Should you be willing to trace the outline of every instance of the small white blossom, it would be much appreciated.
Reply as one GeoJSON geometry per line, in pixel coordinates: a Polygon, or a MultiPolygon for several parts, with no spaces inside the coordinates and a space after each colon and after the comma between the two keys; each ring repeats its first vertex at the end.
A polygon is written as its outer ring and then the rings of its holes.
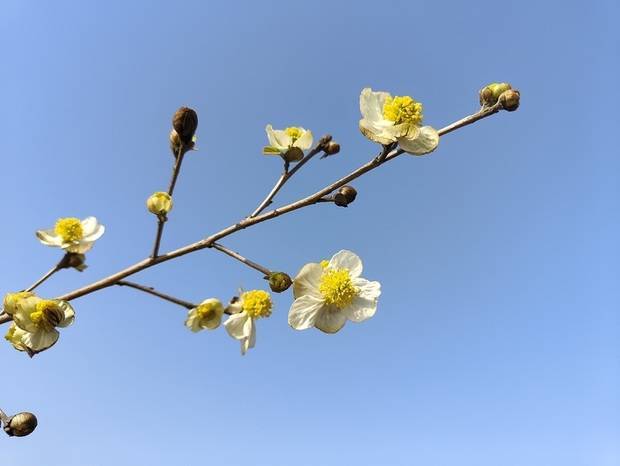
{"type": "Polygon", "coordinates": [[[270,124],[266,126],[266,130],[269,142],[269,145],[264,147],[263,152],[266,155],[277,155],[284,154],[292,148],[297,148],[303,151],[308,149],[312,146],[313,138],[312,132],[301,127],[289,127],[283,130],[274,130],[270,124]]]}
{"type": "Polygon", "coordinates": [[[270,295],[266,291],[260,290],[252,290],[243,293],[227,307],[227,312],[231,314],[224,324],[227,331],[231,337],[241,342],[241,351],[242,355],[255,346],[256,336],[256,327],[255,320],[261,317],[268,317],[271,315],[272,303],[270,295]]]}
{"type": "Polygon", "coordinates": [[[41,243],[48,246],[61,248],[69,252],[83,254],[91,249],[95,241],[103,235],[105,228],[103,225],[98,223],[96,217],[88,217],[83,220],[75,218],[62,218],[57,221],[54,228],[45,230],[38,230],[36,234],[41,243]]]}

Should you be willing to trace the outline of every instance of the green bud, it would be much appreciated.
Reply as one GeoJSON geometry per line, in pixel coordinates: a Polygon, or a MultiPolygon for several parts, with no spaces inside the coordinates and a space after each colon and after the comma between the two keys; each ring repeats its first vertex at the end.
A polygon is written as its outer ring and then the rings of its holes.
{"type": "Polygon", "coordinates": [[[268,277],[269,286],[273,292],[280,293],[286,291],[292,284],[292,280],[289,275],[283,272],[272,272],[268,277]]]}
{"type": "Polygon", "coordinates": [[[154,214],[160,216],[164,216],[168,214],[171,210],[173,206],[172,198],[168,193],[164,192],[155,192],[148,198],[146,204],[149,211],[154,214]]]}

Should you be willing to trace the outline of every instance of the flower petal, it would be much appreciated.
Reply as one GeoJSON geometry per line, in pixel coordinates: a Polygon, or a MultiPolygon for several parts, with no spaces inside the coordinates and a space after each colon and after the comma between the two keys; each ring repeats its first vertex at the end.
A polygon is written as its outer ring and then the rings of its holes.
{"type": "Polygon", "coordinates": [[[45,230],[40,230],[36,231],[36,235],[40,242],[48,246],[56,247],[60,247],[62,242],[62,238],[54,233],[54,229],[49,229],[45,230]]]}
{"type": "Polygon", "coordinates": [[[437,146],[439,142],[439,136],[436,130],[429,126],[426,126],[419,128],[419,134],[414,137],[408,135],[398,139],[399,146],[406,152],[415,155],[423,155],[432,152],[437,146]]]}
{"type": "Polygon", "coordinates": [[[362,119],[359,123],[359,128],[363,135],[367,138],[382,145],[386,145],[390,144],[396,140],[393,136],[385,133],[383,129],[379,128],[374,124],[368,120],[362,119]]]}
{"type": "Polygon", "coordinates": [[[229,335],[233,338],[239,340],[249,337],[249,328],[246,328],[247,320],[251,320],[250,316],[245,312],[234,314],[229,317],[224,324],[225,327],[229,335]]]}
{"type": "Polygon", "coordinates": [[[315,327],[326,333],[337,333],[344,325],[347,318],[345,313],[334,307],[324,307],[317,315],[315,322],[315,327]]]}
{"type": "Polygon", "coordinates": [[[288,322],[291,327],[297,330],[304,330],[313,327],[318,314],[324,306],[324,302],[322,300],[310,295],[304,295],[294,301],[290,309],[288,316],[288,322]]]}
{"type": "Polygon", "coordinates": [[[377,299],[368,299],[358,296],[353,301],[350,306],[343,310],[343,311],[348,319],[354,322],[361,322],[371,317],[375,314],[377,306],[377,299]]]}
{"type": "Polygon", "coordinates": [[[36,352],[39,352],[49,348],[50,347],[55,344],[59,337],[59,332],[55,329],[51,329],[50,331],[38,330],[35,332],[26,332],[22,338],[22,342],[30,349],[36,352]]]}
{"type": "Polygon", "coordinates": [[[94,228],[91,233],[87,235],[85,234],[82,240],[83,241],[89,242],[93,242],[100,238],[104,233],[105,231],[105,226],[101,224],[97,224],[94,228]]]}
{"type": "Polygon", "coordinates": [[[391,95],[386,92],[376,92],[369,88],[364,88],[360,95],[360,111],[364,119],[368,120],[372,122],[383,120],[383,109],[386,99],[391,95]]]}
{"type": "Polygon", "coordinates": [[[94,243],[93,241],[88,241],[82,240],[76,243],[64,243],[60,246],[68,252],[74,253],[83,254],[89,251],[93,247],[94,243]]]}
{"type": "Polygon", "coordinates": [[[378,299],[381,293],[381,284],[377,281],[370,281],[363,278],[359,277],[352,280],[353,285],[359,289],[359,296],[365,299],[374,300],[378,299]]]}
{"type": "Polygon", "coordinates": [[[61,310],[63,311],[64,315],[63,319],[57,324],[57,327],[64,328],[72,325],[75,319],[75,313],[73,308],[68,302],[64,301],[59,301],[58,303],[61,310]]]}
{"type": "Polygon", "coordinates": [[[309,263],[304,265],[295,278],[293,285],[293,294],[295,299],[305,295],[310,295],[319,298],[321,297],[319,290],[319,285],[323,270],[320,264],[316,263],[309,263]]]}
{"type": "Polygon", "coordinates": [[[360,276],[362,272],[363,268],[361,259],[357,255],[350,251],[346,250],[341,250],[332,257],[329,263],[328,267],[336,269],[346,269],[350,272],[351,278],[356,278],[360,276]]]}
{"type": "Polygon", "coordinates": [[[33,296],[19,300],[15,307],[15,311],[12,318],[18,327],[27,332],[34,332],[39,331],[37,327],[32,321],[30,316],[36,309],[36,304],[41,301],[41,298],[33,296]]]}
{"type": "Polygon", "coordinates": [[[253,319],[249,318],[246,324],[247,329],[249,336],[243,340],[242,339],[241,346],[241,351],[242,355],[245,355],[247,351],[255,346],[256,338],[256,327],[253,319]]]}
{"type": "Polygon", "coordinates": [[[89,216],[81,221],[83,236],[84,237],[86,237],[90,235],[94,232],[98,225],[97,219],[93,216],[89,216]]]}
{"type": "Polygon", "coordinates": [[[294,146],[299,148],[303,150],[306,150],[310,148],[312,144],[313,140],[313,135],[311,131],[309,130],[304,130],[302,135],[297,139],[293,145],[294,146]]]}

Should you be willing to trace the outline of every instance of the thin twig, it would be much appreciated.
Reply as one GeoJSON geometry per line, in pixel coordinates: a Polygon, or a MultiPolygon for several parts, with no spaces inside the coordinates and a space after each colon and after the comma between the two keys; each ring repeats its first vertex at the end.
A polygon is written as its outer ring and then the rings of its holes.
{"type": "Polygon", "coordinates": [[[288,162],[285,162],[285,167],[283,172],[272,189],[266,197],[248,218],[252,218],[258,215],[273,202],[273,199],[285,183],[302,167],[317,154],[324,149],[327,138],[323,137],[312,150],[289,171],[288,168],[288,162]]]}
{"type": "Polygon", "coordinates": [[[197,305],[166,294],[160,292],[156,290],[152,287],[149,287],[132,282],[122,280],[115,283],[119,286],[125,286],[133,288],[144,292],[189,309],[197,308],[197,305]]]}
{"type": "MultiPolygon", "coordinates": [[[[310,205],[318,203],[320,199],[369,171],[401,155],[403,151],[399,149],[391,152],[381,161],[374,159],[368,162],[344,177],[309,196],[284,206],[251,218],[245,218],[238,223],[230,226],[206,238],[153,258],[147,258],[114,274],[60,296],[56,299],[67,300],[72,300],[113,285],[124,278],[156,265],[205,248],[212,247],[213,243],[238,231],[310,205]]],[[[500,107],[494,106],[458,121],[439,130],[439,135],[444,135],[456,129],[473,123],[497,112],[500,107]]],[[[7,321],[0,317],[0,324],[7,321]]]]}
{"type": "MultiPolygon", "coordinates": [[[[180,143],[177,155],[176,155],[172,174],[167,193],[172,197],[180,171],[184,156],[187,151],[187,149],[183,143],[180,143]]],[[[158,215],[157,229],[153,249],[151,254],[151,258],[154,258],[158,256],[165,223],[168,218],[164,215],[158,215]]]]}
{"type": "Polygon", "coordinates": [[[240,254],[236,252],[231,250],[224,246],[215,242],[211,244],[211,247],[220,251],[239,261],[252,268],[261,272],[267,277],[272,273],[269,269],[246,258],[240,254]]]}
{"type": "Polygon", "coordinates": [[[35,289],[57,272],[62,269],[67,268],[70,256],[71,253],[66,253],[57,264],[34,283],[23,291],[30,292],[35,289]]]}

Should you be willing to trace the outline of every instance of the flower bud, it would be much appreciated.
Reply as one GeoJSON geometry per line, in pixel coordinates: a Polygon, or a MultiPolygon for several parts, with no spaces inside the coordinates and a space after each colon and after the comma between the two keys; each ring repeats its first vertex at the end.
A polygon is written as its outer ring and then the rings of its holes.
{"type": "Polygon", "coordinates": [[[491,106],[496,104],[501,94],[507,90],[511,89],[511,85],[508,83],[491,83],[480,90],[479,94],[480,98],[480,104],[483,106],[491,106]]]}
{"type": "Polygon", "coordinates": [[[286,291],[292,284],[292,280],[289,275],[283,272],[273,272],[268,276],[269,286],[273,292],[280,293],[286,291]]]}
{"type": "Polygon", "coordinates": [[[176,130],[172,129],[169,136],[170,146],[170,148],[174,156],[177,157],[181,148],[182,145],[181,140],[176,130]]]}
{"type": "Polygon", "coordinates": [[[518,109],[520,102],[520,94],[518,90],[511,89],[506,91],[501,94],[499,100],[504,110],[510,111],[514,111],[518,109]]]}
{"type": "Polygon", "coordinates": [[[347,185],[340,188],[334,196],[334,203],[338,206],[342,207],[346,207],[354,201],[357,195],[357,191],[352,187],[347,185]]]}
{"type": "Polygon", "coordinates": [[[160,216],[164,216],[168,214],[171,210],[173,206],[172,198],[168,193],[164,192],[155,192],[148,198],[146,204],[149,211],[154,214],[160,216]]]}
{"type": "Polygon", "coordinates": [[[303,159],[304,155],[303,151],[298,147],[292,146],[294,147],[290,147],[287,151],[282,154],[282,156],[286,162],[295,162],[299,161],[303,159]]]}
{"type": "Polygon", "coordinates": [[[172,120],[173,126],[183,144],[191,146],[193,137],[197,128],[198,122],[197,114],[194,110],[187,107],[181,107],[175,113],[172,120]]]}
{"type": "Polygon", "coordinates": [[[324,150],[325,154],[328,156],[337,154],[340,150],[340,146],[337,142],[333,141],[331,141],[325,145],[324,150]]]}
{"type": "Polygon", "coordinates": [[[12,416],[6,423],[4,427],[5,432],[10,436],[22,437],[31,434],[37,426],[38,422],[36,416],[33,414],[28,412],[24,412],[12,416]]]}

